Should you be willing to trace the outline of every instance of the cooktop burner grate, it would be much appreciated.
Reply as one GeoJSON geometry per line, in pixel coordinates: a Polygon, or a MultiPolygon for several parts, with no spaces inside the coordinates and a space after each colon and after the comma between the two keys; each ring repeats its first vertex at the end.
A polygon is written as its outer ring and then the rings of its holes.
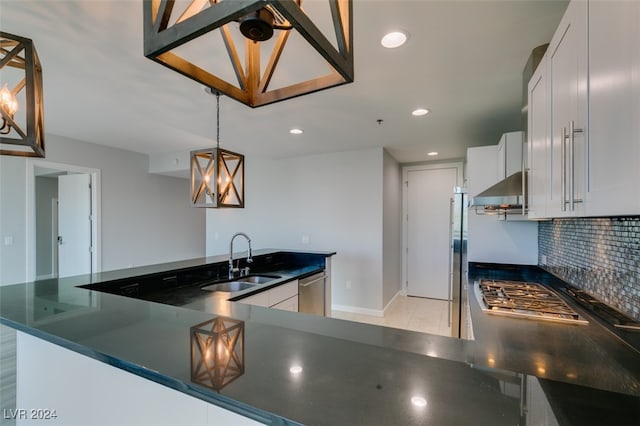
{"type": "Polygon", "coordinates": [[[490,313],[504,315],[554,321],[587,324],[571,307],[552,291],[539,283],[499,280],[480,280],[476,288],[478,299],[484,310],[490,313]]]}

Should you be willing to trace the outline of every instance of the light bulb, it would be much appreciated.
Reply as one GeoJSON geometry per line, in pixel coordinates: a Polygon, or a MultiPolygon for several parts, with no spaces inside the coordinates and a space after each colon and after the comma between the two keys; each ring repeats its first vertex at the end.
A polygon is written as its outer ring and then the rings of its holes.
{"type": "Polygon", "coordinates": [[[15,97],[7,87],[6,83],[0,91],[0,103],[8,114],[12,117],[19,106],[15,97]]]}

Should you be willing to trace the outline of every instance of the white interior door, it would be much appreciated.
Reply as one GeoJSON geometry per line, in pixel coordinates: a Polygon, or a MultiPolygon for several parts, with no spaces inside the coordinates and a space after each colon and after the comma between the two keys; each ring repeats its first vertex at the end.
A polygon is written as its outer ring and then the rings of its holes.
{"type": "Polygon", "coordinates": [[[70,174],[58,177],[58,273],[60,277],[91,273],[91,236],[92,232],[91,225],[91,197],[90,174],[70,174]]]}
{"type": "Polygon", "coordinates": [[[457,169],[453,167],[419,170],[412,170],[407,173],[407,295],[446,300],[449,300],[450,273],[450,205],[454,188],[457,183],[457,169]]]}

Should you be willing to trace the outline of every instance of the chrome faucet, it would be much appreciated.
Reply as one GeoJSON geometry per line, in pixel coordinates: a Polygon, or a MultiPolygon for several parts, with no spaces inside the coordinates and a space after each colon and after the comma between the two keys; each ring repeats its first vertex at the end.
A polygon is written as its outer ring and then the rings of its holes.
{"type": "MultiPolygon", "coordinates": [[[[239,272],[239,268],[233,266],[233,245],[234,239],[238,236],[243,236],[247,240],[248,244],[248,254],[246,262],[251,263],[253,262],[252,255],[251,240],[246,233],[238,232],[232,236],[230,243],[229,264],[229,279],[233,279],[235,272],[239,272]]],[[[240,275],[247,275],[249,271],[248,267],[243,271],[242,270],[240,275]]]]}

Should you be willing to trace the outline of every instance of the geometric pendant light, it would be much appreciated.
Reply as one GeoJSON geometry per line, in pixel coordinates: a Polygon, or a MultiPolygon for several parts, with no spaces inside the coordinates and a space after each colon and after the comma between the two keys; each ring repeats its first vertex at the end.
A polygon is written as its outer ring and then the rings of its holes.
{"type": "Polygon", "coordinates": [[[251,107],[257,107],[314,92],[354,81],[352,0],[274,0],[195,0],[179,2],[172,0],[143,0],[144,52],[145,56],[201,84],[251,107]]]}
{"type": "Polygon", "coordinates": [[[217,118],[216,138],[217,142],[216,148],[210,148],[192,151],[190,157],[191,181],[191,206],[196,207],[221,208],[244,208],[244,155],[226,150],[220,148],[220,121],[219,110],[220,94],[216,92],[217,118]]]}
{"type": "Polygon", "coordinates": [[[0,31],[0,155],[24,156],[31,157],[45,157],[44,144],[44,120],[43,105],[42,68],[32,40],[0,31]]]}

